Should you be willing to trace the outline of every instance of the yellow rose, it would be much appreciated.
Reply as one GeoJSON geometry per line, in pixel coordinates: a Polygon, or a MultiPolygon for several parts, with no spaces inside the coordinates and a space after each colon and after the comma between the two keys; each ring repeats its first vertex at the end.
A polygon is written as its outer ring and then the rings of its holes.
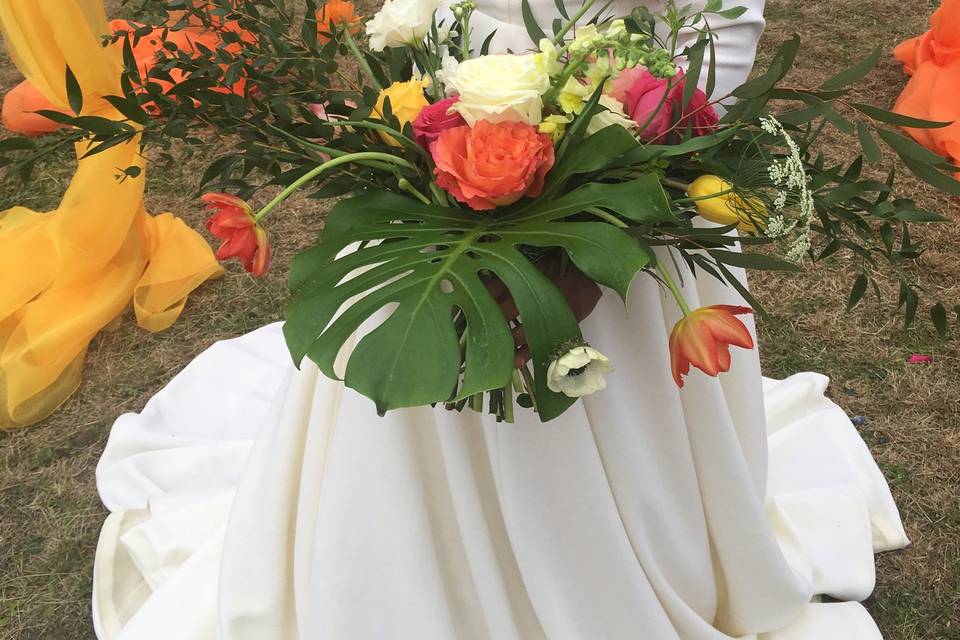
{"type": "MultiPolygon", "coordinates": [[[[428,83],[424,80],[415,79],[405,82],[395,82],[380,92],[375,108],[375,113],[383,117],[386,99],[389,98],[392,112],[398,119],[402,127],[416,119],[422,109],[429,104],[424,94],[424,89],[428,83]]],[[[401,146],[393,137],[385,133],[379,133],[386,143],[392,146],[401,146]]]]}
{"type": "Polygon", "coordinates": [[[703,175],[696,179],[687,190],[688,197],[701,198],[694,202],[700,216],[707,220],[723,225],[738,224],[738,231],[756,233],[758,229],[763,229],[768,215],[766,207],[758,197],[743,198],[732,191],[733,185],[715,175],[703,175]]]}

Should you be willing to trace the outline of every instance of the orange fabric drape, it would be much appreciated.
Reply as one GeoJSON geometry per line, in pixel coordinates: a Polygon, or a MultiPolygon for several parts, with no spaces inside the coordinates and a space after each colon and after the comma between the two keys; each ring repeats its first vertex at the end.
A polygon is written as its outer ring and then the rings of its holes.
{"type": "MultiPolygon", "coordinates": [[[[80,160],[87,143],[77,145],[78,168],[57,210],[39,213],[19,206],[0,213],[0,318],[0,428],[28,425],[47,416],[77,388],[85,350],[93,336],[133,303],[138,323],[147,330],[160,331],[173,323],[183,308],[187,294],[207,279],[223,273],[206,241],[169,212],[153,218],[144,211],[144,177],[117,180],[117,168],[146,167],[136,140],[80,160]]],[[[120,93],[121,53],[118,47],[103,48],[100,37],[109,31],[101,0],[5,0],[0,3],[0,30],[17,66],[52,105],[66,110],[65,68],[70,65],[84,95],[84,113],[121,118],[101,97],[120,93]]]]}
{"type": "Polygon", "coordinates": [[[894,55],[904,66],[905,71],[911,78],[896,102],[894,111],[908,116],[942,122],[954,122],[950,126],[937,129],[907,129],[908,133],[919,143],[960,166],[960,0],[944,0],[942,5],[930,19],[931,29],[921,36],[906,41],[895,48],[894,55]]]}

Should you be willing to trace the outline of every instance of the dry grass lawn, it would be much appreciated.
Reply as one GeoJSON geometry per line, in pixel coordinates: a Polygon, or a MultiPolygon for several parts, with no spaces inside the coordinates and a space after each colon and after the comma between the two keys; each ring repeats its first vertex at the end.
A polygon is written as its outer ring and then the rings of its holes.
{"type": "MultiPolygon", "coordinates": [[[[840,263],[794,279],[773,275],[755,279],[752,285],[775,316],[760,325],[762,355],[768,376],[782,377],[802,370],[817,370],[832,377],[831,395],[852,415],[866,416],[861,431],[893,488],[913,544],[908,550],[880,556],[877,591],[867,604],[889,640],[960,640],[960,352],[957,339],[942,343],[927,327],[904,330],[888,307],[871,300],[849,315],[840,311],[856,265],[840,263]],[[932,365],[908,365],[906,359],[912,353],[933,354],[932,365]]],[[[237,335],[279,318],[285,291],[285,269],[292,255],[310,242],[328,205],[304,200],[270,223],[278,245],[275,267],[267,278],[255,281],[231,264],[226,278],[204,285],[191,299],[182,318],[169,331],[151,335],[139,329],[128,315],[115,329],[101,334],[91,343],[82,388],[51,418],[27,430],[0,433],[0,640],[49,640],[93,638],[89,615],[91,568],[99,526],[105,515],[95,492],[94,470],[113,420],[122,412],[135,411],[192,358],[216,340],[237,335]]],[[[794,81],[811,86],[880,45],[887,54],[897,42],[922,31],[936,3],[925,0],[772,0],[767,8],[769,27],[761,47],[761,59],[768,58],[776,44],[795,31],[803,36],[804,44],[794,81]]],[[[920,235],[928,248],[919,270],[935,293],[951,303],[960,302],[960,225],[948,224],[925,228],[920,235]]],[[[151,211],[173,210],[199,229],[204,218],[190,189],[208,158],[198,157],[182,165],[150,172],[148,201],[151,211]]],[[[72,172],[72,159],[64,158],[46,166],[28,188],[7,184],[0,195],[0,210],[17,203],[41,209],[54,207],[72,172]]],[[[858,88],[861,99],[889,107],[906,80],[888,55],[875,74],[858,88]]],[[[908,195],[960,222],[960,205],[914,181],[906,184],[908,195]]],[[[0,88],[10,87],[18,79],[8,60],[0,57],[0,88]]],[[[837,137],[833,150],[842,157],[845,142],[837,137]]]]}

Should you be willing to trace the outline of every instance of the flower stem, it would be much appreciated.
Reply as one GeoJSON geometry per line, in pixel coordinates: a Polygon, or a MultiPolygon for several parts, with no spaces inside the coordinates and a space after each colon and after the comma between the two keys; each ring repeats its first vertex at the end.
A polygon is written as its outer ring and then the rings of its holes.
{"type": "Polygon", "coordinates": [[[680,181],[675,179],[667,178],[661,179],[661,184],[667,187],[675,188],[683,191],[686,193],[691,185],[688,183],[680,181]]]}
{"type": "Polygon", "coordinates": [[[423,203],[428,205],[433,203],[425,196],[411,183],[405,178],[400,178],[398,181],[398,188],[414,196],[423,203]]]}
{"type": "Polygon", "coordinates": [[[440,90],[440,84],[436,73],[436,69],[432,63],[429,50],[428,50],[425,42],[421,42],[412,44],[411,48],[414,53],[414,59],[419,67],[425,69],[430,79],[429,93],[437,100],[441,99],[440,90]]]}
{"type": "Polygon", "coordinates": [[[436,204],[446,207],[450,205],[450,202],[445,192],[438,187],[434,181],[431,181],[429,185],[430,190],[436,204]]]}
{"type": "Polygon", "coordinates": [[[590,207],[585,210],[586,212],[611,224],[619,228],[627,228],[630,226],[610,213],[596,207],[590,207]]]}
{"type": "Polygon", "coordinates": [[[588,51],[568,62],[563,72],[554,80],[552,85],[548,92],[544,95],[543,100],[546,103],[550,103],[562,92],[568,81],[579,69],[582,64],[592,52],[588,51]]]}
{"type": "Polygon", "coordinates": [[[526,391],[531,401],[535,412],[539,412],[539,405],[536,397],[534,379],[525,363],[519,370],[525,386],[526,387],[526,391]]]}
{"type": "Polygon", "coordinates": [[[299,178],[287,187],[257,213],[254,217],[255,222],[258,222],[272,210],[300,188],[324,172],[335,167],[353,162],[361,162],[367,160],[379,160],[388,162],[405,168],[414,169],[415,167],[405,159],[382,152],[360,152],[334,158],[316,167],[299,178]]]}
{"type": "Polygon", "coordinates": [[[510,423],[514,423],[514,411],[513,388],[512,382],[508,382],[502,389],[502,417],[505,422],[510,423]]]}
{"type": "Polygon", "coordinates": [[[462,61],[470,58],[470,44],[469,40],[470,36],[470,14],[468,11],[464,16],[461,24],[461,28],[463,32],[461,35],[461,44],[460,42],[462,61]]]}
{"type": "Polygon", "coordinates": [[[666,285],[674,297],[684,316],[688,315],[691,311],[682,293],[670,274],[663,266],[658,259],[655,267],[659,275],[666,285]]]}
{"type": "Polygon", "coordinates": [[[351,33],[349,28],[343,28],[342,31],[346,43],[351,52],[357,60],[359,67],[367,77],[373,87],[379,92],[383,90],[382,86],[376,78],[369,64],[358,46],[351,33]]]}
{"type": "MultiPolygon", "coordinates": [[[[427,151],[413,140],[400,132],[384,124],[374,122],[346,120],[337,120],[335,121],[328,121],[329,126],[344,127],[354,127],[372,129],[385,133],[399,142],[418,152],[422,156],[429,162],[433,160],[427,151]]],[[[377,110],[373,110],[378,116],[383,117],[377,110]]]]}
{"type": "Polygon", "coordinates": [[[591,8],[595,1],[596,0],[586,0],[579,10],[574,14],[566,24],[561,27],[560,31],[557,32],[552,43],[558,45],[563,42],[563,38],[567,32],[575,26],[577,21],[591,8]]]}
{"type": "Polygon", "coordinates": [[[671,201],[675,203],[684,202],[695,202],[709,200],[727,195],[735,192],[735,189],[728,189],[713,193],[700,196],[690,196],[683,198],[674,199],[671,201]]]}
{"type": "MultiPolygon", "coordinates": [[[[676,79],[672,77],[667,79],[667,85],[656,106],[650,113],[645,122],[637,128],[639,135],[643,134],[654,119],[659,113],[666,103],[667,99],[676,85],[672,82],[676,79]]],[[[658,139],[662,140],[666,140],[666,133],[663,133],[651,140],[652,143],[656,143],[658,139]]]]}
{"type": "Polygon", "coordinates": [[[483,405],[484,393],[478,393],[470,396],[468,403],[471,409],[476,412],[481,413],[483,412],[483,405]]]}

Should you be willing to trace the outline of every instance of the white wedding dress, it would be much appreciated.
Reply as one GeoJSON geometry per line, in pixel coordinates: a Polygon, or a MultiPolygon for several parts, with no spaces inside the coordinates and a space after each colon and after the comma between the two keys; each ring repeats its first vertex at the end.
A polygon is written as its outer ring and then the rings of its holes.
{"type": "MultiPolygon", "coordinates": [[[[497,424],[487,416],[419,408],[377,416],[371,401],[323,377],[308,361],[299,372],[292,365],[277,324],[210,347],[149,401],[143,412],[118,418],[96,474],[100,493],[111,513],[103,528],[95,563],[93,616],[100,640],[628,640],[874,640],[881,635],[860,603],[874,588],[874,552],[908,544],[899,516],[883,477],[845,414],[824,396],[826,378],[807,372],[782,381],[762,380],[756,351],[735,350],[732,371],[715,379],[694,371],[681,391],[670,378],[667,335],[679,313],[650,277],[640,276],[626,306],[610,291],[583,325],[585,337],[616,361],[607,390],[587,398],[548,425],[519,410],[516,424],[497,424]]],[[[720,30],[721,90],[738,84],[749,72],[762,23],[762,6],[754,0],[745,16],[720,30]]],[[[520,23],[517,4],[481,1],[476,30],[498,29],[499,49],[527,42],[520,23]]],[[[708,277],[696,282],[686,274],[684,289],[692,305],[740,302],[735,293],[708,277]]],[[[543,19],[554,16],[552,0],[536,0],[534,9],[543,19]]]]}

